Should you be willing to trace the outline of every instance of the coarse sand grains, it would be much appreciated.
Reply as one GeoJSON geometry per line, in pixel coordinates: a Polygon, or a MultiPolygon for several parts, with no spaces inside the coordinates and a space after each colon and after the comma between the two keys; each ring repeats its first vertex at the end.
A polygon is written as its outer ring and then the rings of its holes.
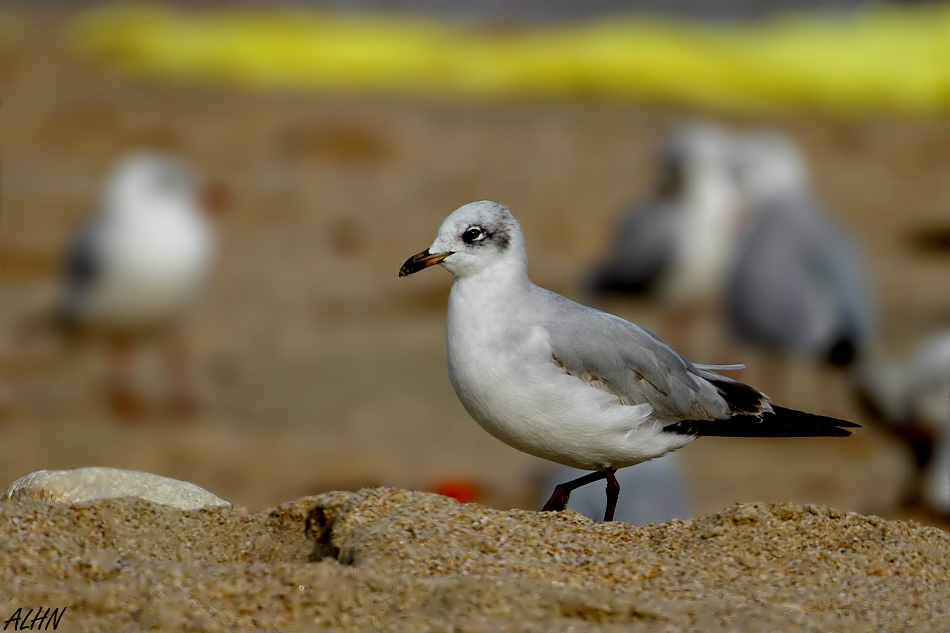
{"type": "Polygon", "coordinates": [[[191,630],[209,631],[254,629],[363,631],[950,631],[950,535],[938,529],[817,507],[786,504],[738,504],[712,516],[641,527],[618,523],[596,524],[573,512],[498,511],[425,493],[378,487],[354,493],[326,493],[253,514],[235,507],[183,512],[129,498],[70,506],[36,501],[8,501],[0,504],[0,625],[21,608],[68,607],[59,625],[65,629],[90,631],[191,630]]]}

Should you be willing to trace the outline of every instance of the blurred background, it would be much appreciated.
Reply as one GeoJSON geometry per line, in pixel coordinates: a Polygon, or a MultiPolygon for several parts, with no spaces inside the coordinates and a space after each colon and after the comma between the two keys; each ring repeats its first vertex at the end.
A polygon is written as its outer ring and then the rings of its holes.
{"type": "MultiPolygon", "coordinates": [[[[450,275],[440,270],[399,280],[401,262],[430,244],[443,217],[467,201],[490,199],[509,205],[525,230],[533,282],[579,301],[619,314],[669,338],[669,306],[653,295],[594,294],[586,281],[614,246],[619,219],[631,205],[657,189],[659,147],[685,121],[708,120],[738,135],[765,128],[786,135],[806,162],[812,194],[861,248],[873,290],[874,333],[861,360],[895,370],[930,335],[950,325],[950,256],[950,72],[940,51],[950,42],[950,14],[939,5],[868,6],[860,1],[808,2],[809,13],[782,18],[793,2],[669,2],[521,3],[420,1],[291,3],[217,2],[165,6],[76,2],[5,2],[0,8],[0,407],[0,489],[30,471],[98,465],[143,470],[191,481],[238,505],[256,509],[321,491],[381,485],[444,491],[499,507],[540,508],[553,466],[509,448],[482,431],[459,404],[446,375],[444,329],[450,275]],[[106,398],[109,364],[95,340],[79,345],[35,326],[58,303],[65,254],[78,228],[96,211],[104,180],[123,155],[151,147],[177,155],[228,192],[226,208],[212,219],[219,248],[207,285],[180,327],[193,355],[188,371],[200,407],[186,418],[161,405],[167,380],[147,348],[131,370],[149,408],[131,420],[117,413],[106,398]]],[[[916,495],[915,446],[858,405],[855,374],[799,355],[762,352],[730,334],[721,310],[703,306],[679,349],[697,363],[747,363],[735,377],[759,383],[780,370],[782,404],[865,424],[849,439],[742,440],[709,438],[691,444],[677,455],[691,514],[711,513],[735,501],[810,501],[859,512],[950,525],[916,495]]]]}

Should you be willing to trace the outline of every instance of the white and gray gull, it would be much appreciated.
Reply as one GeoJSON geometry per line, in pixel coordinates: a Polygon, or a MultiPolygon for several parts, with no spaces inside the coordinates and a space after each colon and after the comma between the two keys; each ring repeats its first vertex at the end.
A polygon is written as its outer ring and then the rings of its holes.
{"type": "Polygon", "coordinates": [[[594,472],[556,487],[544,510],[563,510],[573,489],[601,479],[607,479],[607,507],[604,520],[612,520],[619,491],[615,470],[640,463],[685,446],[699,436],[786,437],[819,436],[848,436],[853,423],[781,408],[756,389],[714,372],[737,367],[694,365],[647,330],[618,317],[579,304],[531,283],[527,273],[527,255],[520,225],[506,207],[488,200],[464,205],[445,218],[431,247],[406,260],[398,275],[407,276],[439,263],[454,275],[447,313],[447,349],[449,376],[458,397],[469,414],[489,433],[518,450],[552,461],[594,472]]]}
{"type": "Polygon", "coordinates": [[[913,488],[907,496],[907,500],[924,502],[930,510],[945,517],[950,516],[950,332],[942,331],[929,335],[919,343],[913,355],[904,362],[894,363],[866,362],[856,371],[854,384],[860,401],[872,416],[889,431],[902,440],[912,452],[916,467],[913,488]]]}
{"type": "Polygon", "coordinates": [[[121,413],[128,414],[141,407],[126,378],[131,349],[141,338],[163,334],[169,375],[177,384],[172,406],[183,411],[191,407],[191,397],[184,382],[185,353],[182,342],[172,335],[176,326],[202,290],[214,257],[215,243],[212,227],[206,217],[205,190],[192,170],[176,157],[156,151],[138,151],[122,159],[105,182],[97,210],[78,231],[66,256],[57,315],[59,324],[70,331],[98,332],[109,343],[113,368],[112,403],[121,413]]]}
{"type": "Polygon", "coordinates": [[[742,339],[778,352],[825,360],[835,365],[846,366],[860,360],[873,334],[874,306],[868,266],[856,240],[824,209],[811,190],[805,162],[797,148],[789,139],[775,132],[759,132],[736,143],[737,174],[750,208],[749,225],[726,285],[726,310],[733,328],[742,339]]]}
{"type": "Polygon", "coordinates": [[[734,178],[733,135],[720,126],[703,122],[690,122],[676,127],[662,143],[657,157],[658,179],[653,192],[633,205],[623,216],[614,233],[614,242],[607,260],[597,269],[588,285],[595,292],[654,293],[670,304],[683,304],[714,300],[719,296],[738,244],[742,214],[739,190],[734,178]]]}

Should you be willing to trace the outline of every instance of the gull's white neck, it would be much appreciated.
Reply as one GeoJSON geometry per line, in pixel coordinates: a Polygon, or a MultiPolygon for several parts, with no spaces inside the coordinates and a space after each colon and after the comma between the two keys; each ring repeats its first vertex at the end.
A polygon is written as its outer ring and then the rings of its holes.
{"type": "Polygon", "coordinates": [[[512,258],[476,275],[457,277],[451,289],[447,314],[446,346],[449,378],[461,402],[472,417],[490,433],[515,447],[526,445],[522,437],[509,426],[503,402],[510,394],[509,387],[519,366],[517,349],[524,333],[524,325],[530,322],[530,299],[533,287],[526,274],[526,265],[512,258]]]}
{"type": "Polygon", "coordinates": [[[516,297],[522,297],[531,290],[532,284],[528,278],[526,261],[522,258],[510,257],[489,268],[474,275],[457,277],[454,282],[450,293],[449,310],[450,321],[455,317],[453,305],[465,304],[466,318],[472,319],[472,315],[478,314],[478,320],[491,315],[503,316],[510,313],[513,306],[519,303],[516,297]]]}
{"type": "MultiPolygon", "coordinates": [[[[448,305],[446,326],[447,348],[450,376],[454,384],[465,379],[460,376],[461,367],[467,364],[464,359],[500,353],[507,340],[506,333],[517,329],[530,315],[525,314],[526,306],[532,305],[525,297],[531,294],[533,287],[527,275],[525,262],[512,258],[475,275],[456,278],[451,290],[448,305]]],[[[471,376],[468,380],[477,381],[479,377],[471,376]]]]}

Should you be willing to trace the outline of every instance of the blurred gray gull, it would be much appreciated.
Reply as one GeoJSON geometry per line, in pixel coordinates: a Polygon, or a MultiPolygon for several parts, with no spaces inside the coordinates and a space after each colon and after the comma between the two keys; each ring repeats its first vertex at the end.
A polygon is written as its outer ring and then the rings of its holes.
{"type": "Polygon", "coordinates": [[[742,340],[779,353],[824,360],[838,366],[849,365],[862,353],[871,335],[874,318],[874,311],[868,265],[853,237],[833,219],[811,193],[804,161],[796,147],[787,139],[777,133],[763,132],[749,135],[740,143],[736,153],[738,164],[737,174],[749,208],[749,223],[726,287],[726,312],[733,329],[742,340]]]}
{"type": "Polygon", "coordinates": [[[579,304],[532,284],[527,275],[527,255],[521,227],[506,206],[484,200],[464,205],[446,217],[430,247],[406,260],[398,274],[405,277],[439,263],[454,276],[447,313],[447,356],[450,381],[466,411],[490,434],[520,451],[558,463],[594,472],[557,486],[543,510],[564,510],[572,490],[595,481],[607,479],[607,505],[604,521],[612,520],[620,490],[614,471],[662,456],[702,436],[789,437],[850,435],[851,422],[804,413],[773,405],[764,393],[715,372],[729,368],[693,364],[648,331],[621,318],[579,304]]]}
{"type": "Polygon", "coordinates": [[[862,402],[874,417],[888,430],[903,440],[914,456],[917,475],[911,498],[922,500],[932,511],[945,516],[950,515],[950,331],[932,335],[921,342],[909,360],[903,363],[863,363],[858,372],[855,386],[862,402]]]}
{"type": "Polygon", "coordinates": [[[594,292],[657,293],[661,298],[677,303],[708,300],[718,297],[737,245],[741,213],[740,196],[733,176],[732,137],[724,128],[708,123],[693,122],[676,127],[663,144],[658,155],[658,181],[654,192],[645,199],[635,204],[620,220],[608,258],[594,273],[588,285],[594,292]]]}
{"type": "Polygon", "coordinates": [[[97,211],[79,230],[66,256],[57,320],[69,331],[98,334],[107,342],[111,364],[111,401],[120,414],[137,414],[142,406],[129,384],[128,373],[132,350],[145,338],[162,337],[166,368],[172,388],[171,405],[183,413],[195,404],[184,379],[187,360],[183,342],[176,334],[177,326],[202,289],[214,257],[214,236],[205,212],[202,187],[193,171],[178,159],[163,153],[145,150],[125,157],[105,181],[97,211]]]}

